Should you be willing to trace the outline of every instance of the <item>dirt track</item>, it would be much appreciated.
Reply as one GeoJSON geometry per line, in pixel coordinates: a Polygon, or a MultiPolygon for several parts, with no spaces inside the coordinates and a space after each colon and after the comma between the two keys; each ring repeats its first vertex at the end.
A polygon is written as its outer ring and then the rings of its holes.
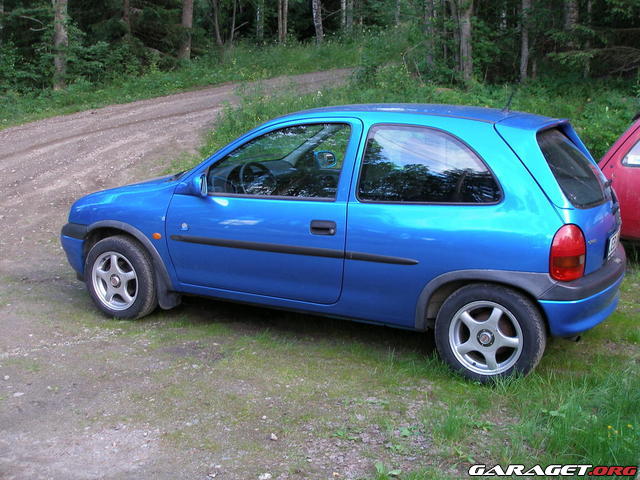
{"type": "MultiPolygon", "coordinates": [[[[160,175],[166,168],[169,160],[182,152],[195,152],[200,143],[202,133],[213,124],[224,104],[237,102],[236,85],[226,85],[56,117],[0,131],[0,225],[1,273],[39,276],[41,272],[30,264],[43,253],[36,245],[57,242],[57,235],[72,201],[86,193],[160,175]]],[[[261,82],[267,90],[294,85],[302,93],[343,82],[350,73],[349,68],[273,79],[261,82]]]]}
{"type": "MultiPolygon", "coordinates": [[[[156,335],[166,335],[165,329],[153,330],[168,314],[202,319],[210,313],[184,307],[181,313],[158,314],[148,322],[135,325],[106,322],[92,306],[82,284],[76,280],[59,246],[58,235],[72,200],[89,192],[160,175],[172,157],[183,152],[195,152],[225,102],[236,102],[235,84],[216,87],[52,118],[0,131],[0,254],[0,479],[169,478],[207,478],[208,472],[226,471],[222,478],[256,478],[262,466],[248,464],[245,457],[232,457],[239,448],[228,446],[226,457],[205,455],[202,445],[198,450],[167,447],[174,435],[193,423],[187,418],[174,418],[195,408],[191,392],[185,399],[178,394],[167,396],[165,408],[175,413],[166,418],[159,404],[165,389],[192,375],[204,375],[221,356],[219,344],[184,343],[148,354],[156,335]],[[208,370],[190,370],[173,378],[164,377],[189,366],[195,356],[208,370]],[[127,337],[128,328],[141,334],[127,337]]],[[[270,89],[295,84],[300,91],[314,91],[343,81],[350,74],[349,69],[274,79],[264,82],[270,89]]],[[[316,443],[298,443],[296,449],[324,458],[343,458],[316,443]]],[[[217,388],[247,395],[263,393],[246,391],[244,384],[221,378],[217,388]]],[[[355,476],[361,474],[364,460],[357,455],[344,468],[355,476]]],[[[235,431],[220,423],[220,446],[234,441],[235,431]]],[[[325,477],[335,465],[303,463],[325,477]]],[[[277,461],[268,452],[255,461],[277,461]]],[[[240,436],[236,441],[243,446],[249,439],[240,436]]],[[[284,469],[288,461],[280,459],[280,468],[284,469]]],[[[309,478],[303,473],[288,478],[309,478]]],[[[213,434],[209,428],[200,435],[213,434]]]]}

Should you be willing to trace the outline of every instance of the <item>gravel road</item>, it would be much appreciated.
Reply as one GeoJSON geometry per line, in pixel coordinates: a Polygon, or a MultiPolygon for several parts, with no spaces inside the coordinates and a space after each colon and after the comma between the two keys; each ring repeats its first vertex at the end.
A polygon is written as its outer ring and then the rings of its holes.
{"type": "MultiPolygon", "coordinates": [[[[0,239],[0,273],[38,275],[43,272],[29,265],[42,254],[39,244],[57,242],[56,238],[72,200],[90,192],[160,175],[172,157],[183,152],[196,152],[204,131],[211,127],[225,103],[236,103],[238,99],[234,92],[238,85],[229,84],[220,86],[51,118],[0,131],[0,228],[2,232],[0,239]]],[[[288,88],[293,84],[301,92],[309,92],[343,82],[351,72],[348,68],[272,79],[261,82],[266,89],[288,88]]]]}
{"type": "MultiPolygon", "coordinates": [[[[123,334],[123,329],[139,327],[109,327],[91,304],[82,284],[75,279],[57,239],[72,201],[89,192],[154,177],[164,172],[173,157],[184,152],[196,153],[204,132],[213,127],[223,104],[238,102],[234,83],[215,87],[51,118],[0,131],[0,375],[0,478],[4,480],[21,479],[150,478],[206,478],[209,471],[219,467],[193,452],[169,448],[160,439],[179,428],[169,420],[164,426],[140,420],[148,411],[145,392],[154,388],[164,392],[165,384],[149,375],[164,365],[178,365],[184,355],[179,348],[173,360],[167,354],[148,355],[149,340],[143,340],[161,319],[139,324],[145,333],[133,338],[123,334]]],[[[261,82],[268,89],[286,88],[309,92],[344,82],[351,72],[346,69],[271,79],[261,82]]],[[[244,463],[229,466],[225,478],[243,478],[244,463]]]]}

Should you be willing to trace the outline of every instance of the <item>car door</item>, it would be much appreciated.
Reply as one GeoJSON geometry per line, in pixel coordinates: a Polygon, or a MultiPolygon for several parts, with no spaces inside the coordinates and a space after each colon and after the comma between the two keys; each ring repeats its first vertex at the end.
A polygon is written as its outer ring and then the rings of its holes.
{"type": "MultiPolygon", "coordinates": [[[[491,243],[489,219],[497,217],[497,225],[505,216],[499,204],[501,191],[488,168],[472,150],[456,138],[442,130],[421,126],[397,124],[376,124],[369,129],[358,173],[354,175],[348,213],[347,259],[344,277],[344,299],[366,310],[369,318],[410,328],[414,327],[417,298],[428,281],[445,272],[465,268],[481,268],[491,243]]],[[[490,124],[484,134],[491,139],[490,124]]],[[[509,252],[505,248],[504,258],[509,259],[509,252]]],[[[463,128],[469,125],[463,121],[458,121],[463,128]]],[[[445,124],[456,124],[447,118],[445,124]]]]}
{"type": "Polygon", "coordinates": [[[202,170],[196,171],[193,175],[207,174],[209,194],[204,198],[186,194],[175,194],[167,213],[166,224],[169,251],[179,280],[183,285],[324,304],[336,303],[341,293],[346,232],[346,203],[355,153],[362,129],[359,120],[339,118],[286,123],[259,131],[230,152],[224,151],[202,170]]]}
{"type": "Polygon", "coordinates": [[[640,239],[640,197],[638,193],[640,189],[640,123],[634,131],[628,134],[622,145],[616,150],[605,164],[601,164],[604,173],[612,182],[613,187],[618,197],[622,222],[622,235],[627,238],[640,239]]]}

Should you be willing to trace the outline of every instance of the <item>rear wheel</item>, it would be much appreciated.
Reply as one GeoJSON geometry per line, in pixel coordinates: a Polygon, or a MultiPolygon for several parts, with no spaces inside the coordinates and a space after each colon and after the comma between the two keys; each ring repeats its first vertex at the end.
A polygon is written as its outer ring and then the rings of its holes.
{"type": "Polygon", "coordinates": [[[537,365],[544,351],[546,343],[546,332],[541,314],[528,298],[506,287],[488,284],[474,284],[462,288],[452,293],[443,304],[437,316],[435,328],[436,345],[440,355],[454,370],[471,379],[483,382],[517,373],[526,375],[537,365]]]}
{"type": "Polygon", "coordinates": [[[157,302],[152,263],[144,248],[135,240],[126,236],[112,236],[97,242],[91,249],[85,262],[85,282],[93,300],[97,307],[107,315],[118,318],[140,318],[152,312],[157,307],[157,302]]]}

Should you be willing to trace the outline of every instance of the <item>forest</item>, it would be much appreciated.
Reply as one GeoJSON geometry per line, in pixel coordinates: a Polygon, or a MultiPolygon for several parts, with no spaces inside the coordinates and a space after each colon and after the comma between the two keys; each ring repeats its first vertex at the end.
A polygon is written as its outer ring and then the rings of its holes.
{"type": "Polygon", "coordinates": [[[567,76],[578,81],[589,78],[623,79],[637,89],[640,82],[640,0],[217,0],[0,0],[0,93],[16,95],[66,89],[70,85],[99,85],[152,72],[175,71],[194,61],[205,61],[212,70],[233,58],[234,49],[250,48],[253,59],[267,49],[297,45],[318,49],[328,41],[355,50],[374,50],[381,45],[374,40],[382,35],[397,48],[385,45],[382,50],[364,58],[364,63],[400,63],[420,81],[462,87],[475,82],[494,84],[550,79],[567,76]]]}

